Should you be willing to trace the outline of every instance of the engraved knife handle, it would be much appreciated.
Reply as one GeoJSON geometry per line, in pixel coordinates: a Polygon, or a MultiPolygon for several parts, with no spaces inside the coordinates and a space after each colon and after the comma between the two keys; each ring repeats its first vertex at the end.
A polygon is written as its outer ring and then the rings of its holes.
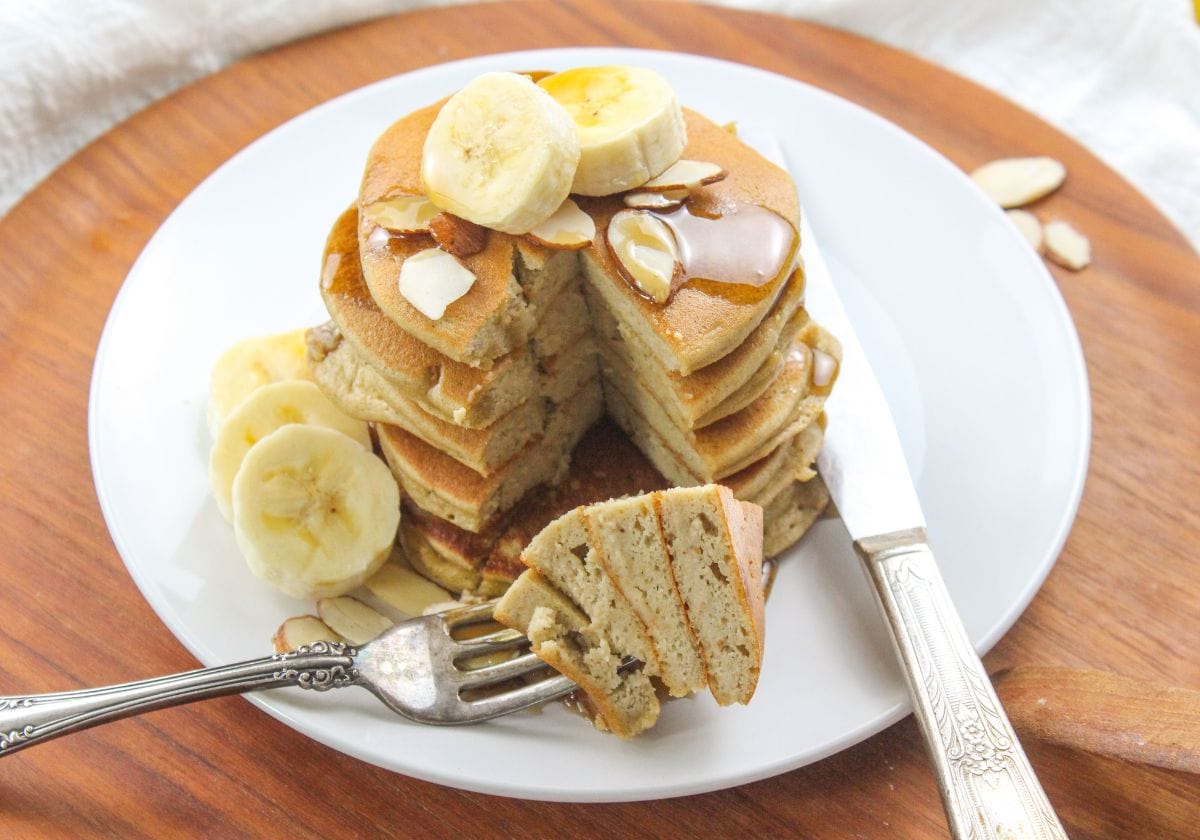
{"type": "Polygon", "coordinates": [[[294,651],[229,665],[196,670],[168,676],[98,688],[37,695],[0,697],[0,756],[85,728],[145,712],[218,696],[292,685],[321,691],[357,683],[358,677],[354,664],[355,648],[339,643],[318,641],[294,651]]]}
{"type": "Polygon", "coordinates": [[[1067,837],[1021,747],[951,601],[922,528],[861,539],[854,544],[866,566],[895,643],[935,771],[952,835],[957,838],[1063,838],[1067,837]]]}

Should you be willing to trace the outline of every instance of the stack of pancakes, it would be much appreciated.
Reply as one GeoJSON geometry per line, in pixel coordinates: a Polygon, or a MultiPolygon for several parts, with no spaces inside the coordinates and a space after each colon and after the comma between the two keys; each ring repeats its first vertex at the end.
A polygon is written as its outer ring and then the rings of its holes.
{"type": "MultiPolygon", "coordinates": [[[[332,321],[309,332],[309,354],[317,384],[347,413],[375,423],[379,444],[405,496],[400,539],[412,567],[452,590],[497,595],[521,572],[516,557],[529,537],[569,506],[675,485],[726,484],[742,499],[764,506],[764,554],[773,556],[800,537],[828,500],[811,466],[822,439],[824,391],[813,386],[814,349],[838,358],[837,343],[810,320],[803,306],[803,271],[795,261],[768,283],[757,288],[699,281],[685,283],[665,305],[648,300],[623,279],[607,248],[604,231],[611,216],[624,207],[621,196],[577,200],[596,222],[596,238],[582,251],[547,248],[527,238],[490,231],[483,251],[460,259],[477,280],[437,321],[419,312],[399,292],[398,279],[404,259],[434,244],[429,237],[392,235],[372,221],[370,206],[390,196],[422,194],[419,172],[422,144],[440,104],[412,113],[386,130],[371,150],[357,205],[339,217],[328,239],[320,289],[332,321]],[[612,417],[638,449],[609,427],[583,437],[604,412],[612,417]]],[[[798,228],[798,207],[791,179],[721,127],[685,110],[689,141],[683,157],[716,163],[730,174],[721,182],[697,190],[688,201],[692,212],[714,216],[745,203],[769,208],[798,228]]]]}

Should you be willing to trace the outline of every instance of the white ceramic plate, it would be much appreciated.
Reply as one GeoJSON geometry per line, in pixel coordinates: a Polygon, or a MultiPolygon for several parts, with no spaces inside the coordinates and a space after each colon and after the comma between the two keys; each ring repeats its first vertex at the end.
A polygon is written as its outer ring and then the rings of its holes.
{"type": "MultiPolygon", "coordinates": [[[[355,195],[368,145],[394,119],[451,92],[481,71],[618,63],[652,66],[674,83],[681,101],[720,122],[734,119],[779,138],[791,163],[803,203],[896,416],[951,593],[979,650],[987,649],[1016,620],[1052,566],[1073,518],[1086,470],[1090,415],[1085,370],[1073,324],[1047,271],[1000,214],[949,162],[887,121],[825,92],[763,71],[694,56],[616,49],[565,49],[485,57],[424,69],[353,92],[298,117],[246,148],[200,185],[163,224],[130,272],[110,315],[97,355],[90,403],[90,440],[97,493],[116,545],[143,594],[172,631],[205,665],[263,656],[280,619],[312,608],[285,597],[251,577],[208,491],[205,409],[208,373],[219,352],[240,338],[324,321],[316,283],[326,229],[355,195]]],[[[706,791],[775,775],[852,745],[904,716],[910,706],[882,624],[840,523],[826,520],[785,557],[768,609],[767,650],[762,679],[752,705],[721,710],[707,697],[669,703],[653,731],[629,744],[600,734],[559,707],[470,728],[427,728],[395,717],[363,690],[318,695],[293,689],[257,695],[251,700],[290,726],[336,749],[408,775],[471,790],[538,799],[593,801],[655,798],[706,791]]]]}

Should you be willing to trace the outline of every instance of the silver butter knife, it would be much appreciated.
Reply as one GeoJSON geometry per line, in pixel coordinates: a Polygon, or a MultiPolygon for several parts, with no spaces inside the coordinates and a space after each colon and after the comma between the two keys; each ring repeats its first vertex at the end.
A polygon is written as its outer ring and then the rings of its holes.
{"type": "MultiPolygon", "coordinates": [[[[817,466],[866,569],[894,641],[936,775],[952,835],[959,838],[1063,838],[1067,837],[1020,745],[954,607],[928,543],[925,521],[887,402],[839,298],[806,218],[802,218],[801,239],[809,299],[820,302],[813,317],[841,341],[844,360],[827,407],[828,428],[817,466]]],[[[742,137],[786,170],[786,159],[776,139],[761,134],[742,137]]]]}

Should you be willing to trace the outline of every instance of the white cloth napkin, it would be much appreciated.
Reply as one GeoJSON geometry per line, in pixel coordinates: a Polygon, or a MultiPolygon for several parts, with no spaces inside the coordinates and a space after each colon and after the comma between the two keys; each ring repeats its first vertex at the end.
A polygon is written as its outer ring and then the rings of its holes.
{"type": "MultiPolygon", "coordinates": [[[[1200,31],[1187,0],[960,0],[723,0],[726,5],[792,15],[844,28],[913,52],[997,90],[1076,137],[1139,187],[1200,247],[1200,31]]],[[[266,0],[250,4],[240,0],[40,0],[0,0],[0,214],[73,152],[138,109],[182,85],[246,55],[335,26],[434,3],[422,0],[266,0]]]]}

